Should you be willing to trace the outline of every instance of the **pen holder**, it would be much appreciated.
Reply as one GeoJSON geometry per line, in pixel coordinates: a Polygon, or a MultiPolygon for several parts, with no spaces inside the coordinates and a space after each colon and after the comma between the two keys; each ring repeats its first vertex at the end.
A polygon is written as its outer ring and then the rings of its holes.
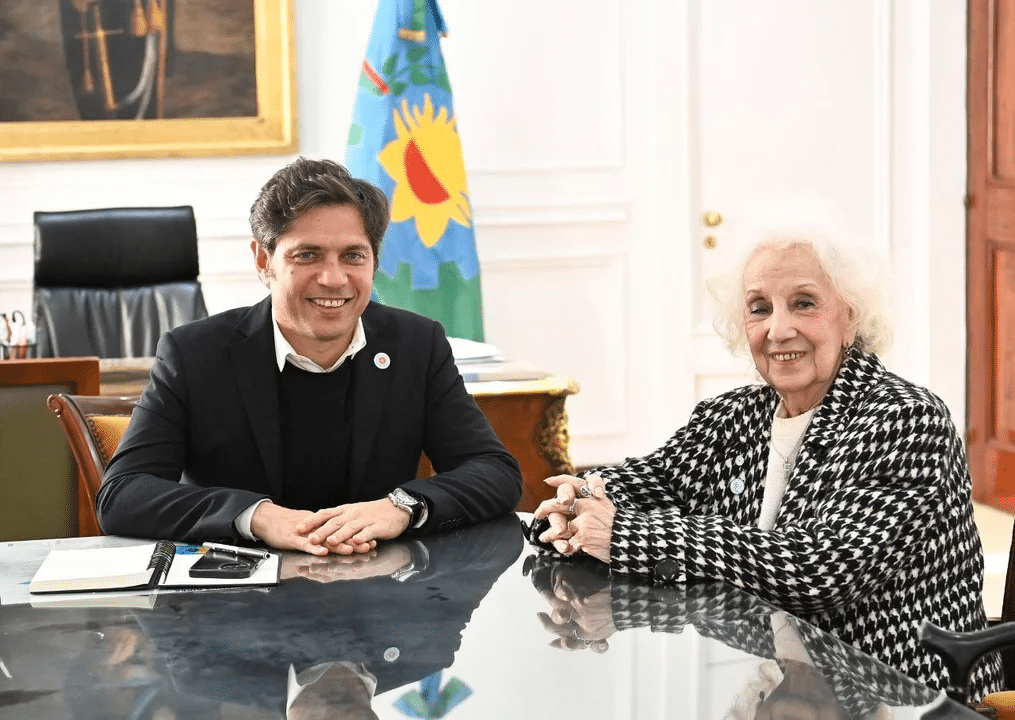
{"type": "Polygon", "coordinates": [[[37,357],[37,353],[38,347],[36,343],[13,344],[8,344],[4,342],[0,342],[0,360],[23,359],[33,359],[37,357]]]}

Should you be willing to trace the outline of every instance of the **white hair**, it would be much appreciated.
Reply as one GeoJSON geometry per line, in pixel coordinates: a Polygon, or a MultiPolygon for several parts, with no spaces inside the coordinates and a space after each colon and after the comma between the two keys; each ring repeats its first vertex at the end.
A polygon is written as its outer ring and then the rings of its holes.
{"type": "Polygon", "coordinates": [[[744,273],[747,265],[758,252],[765,249],[780,250],[802,247],[810,249],[835,290],[849,308],[851,327],[856,333],[855,346],[867,352],[880,355],[890,348],[893,333],[889,319],[889,293],[886,279],[888,263],[881,253],[866,244],[851,239],[845,234],[828,230],[825,222],[816,225],[798,221],[791,221],[761,226],[746,235],[750,243],[742,249],[730,270],[706,282],[707,288],[715,303],[713,321],[716,331],[734,355],[747,355],[749,351],[744,323],[745,305],[744,273]]]}

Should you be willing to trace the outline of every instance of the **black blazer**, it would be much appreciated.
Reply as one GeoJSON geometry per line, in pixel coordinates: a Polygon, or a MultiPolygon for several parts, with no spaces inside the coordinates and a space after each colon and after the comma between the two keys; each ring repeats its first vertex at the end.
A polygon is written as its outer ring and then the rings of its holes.
{"type": "MultiPolygon", "coordinates": [[[[161,338],[151,376],[118,449],[108,466],[96,503],[100,523],[105,533],[189,541],[212,540],[240,541],[232,521],[259,498],[279,498],[283,489],[278,394],[270,297],[252,307],[234,309],[172,330],[161,338]]],[[[353,423],[347,484],[340,494],[351,502],[378,499],[399,485],[427,499],[430,514],[421,531],[446,530],[513,511],[522,493],[520,471],[465,388],[442,327],[432,320],[371,302],[362,316],[367,344],[354,358],[353,423]],[[420,455],[424,450],[438,473],[432,478],[415,479],[420,455]],[[391,360],[382,370],[373,359],[383,351],[391,360]]]]}

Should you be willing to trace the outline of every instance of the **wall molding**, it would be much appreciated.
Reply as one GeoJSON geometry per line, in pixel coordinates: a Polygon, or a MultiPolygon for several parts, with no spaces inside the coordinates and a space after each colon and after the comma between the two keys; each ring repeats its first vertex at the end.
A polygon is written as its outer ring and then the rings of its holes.
{"type": "Polygon", "coordinates": [[[475,224],[477,228],[490,227],[521,227],[563,225],[622,224],[630,221],[630,207],[625,203],[615,201],[611,203],[560,205],[477,208],[475,214],[475,224]]]}
{"type": "Polygon", "coordinates": [[[203,284],[250,284],[248,283],[261,284],[252,265],[249,269],[243,271],[237,270],[224,270],[220,271],[200,272],[198,280],[203,284]]]}
{"type": "Polygon", "coordinates": [[[507,271],[542,269],[549,267],[561,268],[594,267],[607,267],[627,261],[628,253],[625,249],[612,252],[599,252],[579,251],[571,253],[551,253],[536,255],[531,254],[515,256],[489,257],[482,260],[482,270],[507,271]]]}
{"type": "Polygon", "coordinates": [[[891,251],[892,203],[893,82],[894,78],[892,58],[893,48],[893,15],[891,3],[874,2],[873,7],[873,75],[872,82],[873,126],[872,130],[874,155],[872,165],[872,230],[874,243],[887,252],[891,251]]]}
{"type": "Polygon", "coordinates": [[[0,278],[0,292],[22,292],[26,291],[30,292],[33,288],[33,283],[31,279],[27,280],[19,279],[0,278]]]}
{"type": "Polygon", "coordinates": [[[625,164],[622,158],[617,162],[593,164],[580,166],[564,165],[536,165],[532,164],[515,166],[466,168],[467,172],[467,178],[477,178],[486,179],[499,176],[542,175],[559,175],[564,173],[579,175],[585,175],[593,173],[619,173],[624,171],[625,164]]]}
{"type": "Polygon", "coordinates": [[[25,246],[30,247],[34,246],[34,226],[30,223],[0,223],[0,246],[25,246]]]}

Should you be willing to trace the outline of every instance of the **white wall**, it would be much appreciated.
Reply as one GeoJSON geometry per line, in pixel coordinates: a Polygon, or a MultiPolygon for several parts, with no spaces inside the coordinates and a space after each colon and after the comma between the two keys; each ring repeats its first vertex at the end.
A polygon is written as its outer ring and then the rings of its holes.
{"type": "MultiPolygon", "coordinates": [[[[700,288],[700,187],[695,173],[699,86],[699,25],[705,0],[520,0],[491,8],[468,0],[442,0],[451,33],[444,42],[473,202],[483,277],[488,339],[513,356],[578,379],[583,391],[569,401],[575,462],[607,462],[652,448],[685,419],[697,397],[734,380],[728,361],[713,377],[706,372],[713,351],[701,351],[689,305],[700,288]]],[[[892,369],[937,391],[964,425],[965,385],[964,325],[965,7],[956,0],[828,0],[849,17],[834,42],[817,42],[825,57],[799,57],[800,68],[856,63],[861,47],[870,82],[838,90],[837,102],[871,106],[871,136],[856,184],[869,188],[873,228],[895,259],[900,301],[898,344],[887,359],[892,369]]],[[[253,302],[264,294],[250,267],[246,218],[251,201],[264,180],[289,156],[0,164],[0,310],[30,305],[33,211],[144,204],[192,204],[198,217],[202,278],[210,311],[253,302]]],[[[375,4],[363,0],[296,0],[300,152],[309,156],[343,157],[352,103],[375,4]]],[[[804,15],[784,10],[785,35],[805,38],[813,31],[804,15]]],[[[813,98],[798,97],[803,118],[813,98]]],[[[791,0],[766,5],[775,14],[791,0]]]]}

